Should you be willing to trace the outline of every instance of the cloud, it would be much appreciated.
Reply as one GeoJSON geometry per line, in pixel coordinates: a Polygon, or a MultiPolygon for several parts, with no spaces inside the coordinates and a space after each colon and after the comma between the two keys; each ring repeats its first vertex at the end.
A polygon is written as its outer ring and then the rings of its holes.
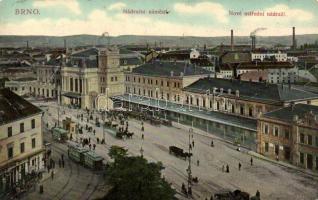
{"type": "Polygon", "coordinates": [[[81,10],[78,2],[76,1],[78,0],[38,0],[33,3],[33,7],[38,8],[43,8],[60,7],[64,7],[66,8],[73,13],[77,15],[81,14],[81,10]]]}
{"type": "Polygon", "coordinates": [[[300,9],[291,8],[287,5],[283,4],[279,4],[272,7],[263,10],[265,15],[268,12],[285,12],[285,16],[274,16],[276,17],[269,16],[246,16],[242,17],[240,29],[250,32],[259,27],[265,27],[268,29],[259,33],[261,35],[291,35],[291,27],[295,26],[297,30],[297,29],[302,31],[297,31],[300,34],[313,33],[317,33],[318,28],[315,26],[310,26],[310,24],[314,18],[314,16],[311,12],[300,9]]]}
{"type": "Polygon", "coordinates": [[[217,20],[218,21],[222,23],[227,23],[228,21],[227,15],[228,13],[221,4],[217,3],[209,2],[201,2],[193,5],[182,3],[176,3],[174,6],[174,10],[179,13],[183,14],[198,15],[208,15],[212,17],[215,17],[217,20]]]}
{"type": "Polygon", "coordinates": [[[120,10],[124,8],[125,6],[126,8],[126,4],[121,2],[116,3],[112,4],[108,7],[108,10],[120,10]]]}
{"type": "Polygon", "coordinates": [[[71,20],[67,18],[55,19],[48,18],[44,19],[28,19],[23,21],[4,24],[1,24],[0,35],[14,35],[18,34],[25,35],[54,35],[58,36],[78,34],[91,34],[100,35],[104,32],[108,32],[112,36],[129,34],[140,35],[163,35],[180,36],[184,34],[186,36],[192,35],[199,36],[224,35],[226,33],[221,29],[217,30],[213,27],[209,27],[197,25],[181,24],[165,21],[158,19],[154,19],[146,15],[130,15],[122,13],[110,16],[105,10],[96,9],[91,12],[86,19],[71,20]]]}

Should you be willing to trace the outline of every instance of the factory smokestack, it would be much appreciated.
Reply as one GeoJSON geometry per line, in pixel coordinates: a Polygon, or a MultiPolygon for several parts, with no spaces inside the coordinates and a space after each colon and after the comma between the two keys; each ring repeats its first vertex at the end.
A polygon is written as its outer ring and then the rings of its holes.
{"type": "Polygon", "coordinates": [[[233,52],[234,48],[234,40],[233,33],[233,29],[231,29],[231,49],[233,52]]]}
{"type": "Polygon", "coordinates": [[[29,49],[29,41],[27,41],[27,49],[29,49]]]}
{"type": "Polygon", "coordinates": [[[296,49],[296,44],[295,31],[295,27],[293,27],[292,30],[292,49],[296,49]]]}
{"type": "Polygon", "coordinates": [[[66,49],[66,39],[64,39],[64,49],[66,49]]]}

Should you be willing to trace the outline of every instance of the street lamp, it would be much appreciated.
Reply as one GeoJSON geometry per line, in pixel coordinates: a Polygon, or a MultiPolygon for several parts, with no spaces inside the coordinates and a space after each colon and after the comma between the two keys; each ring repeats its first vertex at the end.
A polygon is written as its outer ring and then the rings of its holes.
{"type": "Polygon", "coordinates": [[[189,147],[188,151],[189,155],[187,172],[188,174],[188,191],[192,190],[191,189],[192,179],[191,164],[191,135],[193,132],[193,128],[190,128],[189,131],[189,147]]]}

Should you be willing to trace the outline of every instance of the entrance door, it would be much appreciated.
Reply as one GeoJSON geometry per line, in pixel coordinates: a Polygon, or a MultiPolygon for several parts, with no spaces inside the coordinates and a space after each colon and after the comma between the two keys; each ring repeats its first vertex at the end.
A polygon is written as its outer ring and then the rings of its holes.
{"type": "Polygon", "coordinates": [[[307,167],[308,169],[312,169],[313,167],[313,156],[311,154],[307,154],[307,167]]]}

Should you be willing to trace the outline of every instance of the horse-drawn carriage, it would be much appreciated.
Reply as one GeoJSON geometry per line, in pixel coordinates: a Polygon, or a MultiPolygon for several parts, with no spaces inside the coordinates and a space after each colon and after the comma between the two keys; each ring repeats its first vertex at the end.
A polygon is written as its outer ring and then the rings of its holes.
{"type": "Polygon", "coordinates": [[[164,119],[163,118],[162,123],[163,125],[168,126],[172,126],[172,121],[164,119]]]}
{"type": "Polygon", "coordinates": [[[217,192],[214,196],[216,200],[248,200],[250,199],[250,195],[248,193],[238,190],[236,190],[232,192],[230,191],[222,191],[218,193],[217,192]]]}
{"type": "Polygon", "coordinates": [[[174,146],[170,146],[169,148],[169,152],[170,154],[174,154],[175,156],[180,157],[186,160],[188,158],[192,156],[192,153],[184,152],[184,150],[178,147],[174,146]]]}
{"type": "Polygon", "coordinates": [[[160,126],[161,122],[161,120],[157,118],[152,117],[152,118],[149,119],[151,125],[160,126]]]}
{"type": "Polygon", "coordinates": [[[116,133],[116,138],[123,139],[124,137],[127,138],[132,138],[134,134],[133,132],[130,132],[126,130],[118,130],[116,133]]]}

